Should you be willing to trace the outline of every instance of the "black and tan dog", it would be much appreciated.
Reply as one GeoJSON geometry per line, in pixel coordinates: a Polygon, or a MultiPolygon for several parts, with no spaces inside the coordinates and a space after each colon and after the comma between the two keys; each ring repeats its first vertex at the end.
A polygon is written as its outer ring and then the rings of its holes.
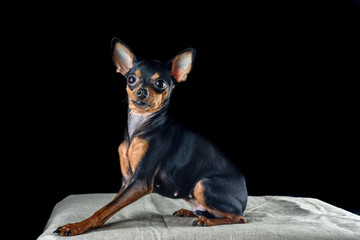
{"type": "Polygon", "coordinates": [[[89,229],[101,226],[112,216],[121,209],[142,197],[153,192],[172,198],[182,198],[192,203],[193,207],[192,211],[182,209],[173,213],[178,216],[199,217],[193,222],[193,226],[210,226],[224,224],[246,223],[246,219],[242,216],[247,203],[247,191],[244,177],[234,164],[215,146],[206,139],[180,126],[167,116],[169,101],[174,86],[186,80],[188,75],[191,70],[195,55],[195,49],[187,49],[177,55],[167,64],[157,61],[142,60],[138,62],[133,52],[122,42],[114,37],[112,42],[113,52],[113,58],[118,72],[125,76],[127,83],[127,89],[129,107],[128,114],[128,125],[125,135],[125,139],[119,147],[120,164],[123,177],[122,187],[116,197],[108,204],[83,221],[78,223],[68,224],[58,228],[55,233],[67,236],[81,234],[89,229]]]}

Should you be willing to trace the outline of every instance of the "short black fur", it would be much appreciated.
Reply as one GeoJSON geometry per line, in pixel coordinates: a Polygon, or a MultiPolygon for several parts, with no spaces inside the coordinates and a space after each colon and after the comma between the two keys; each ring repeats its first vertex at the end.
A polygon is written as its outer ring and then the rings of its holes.
{"type": "MultiPolygon", "coordinates": [[[[145,181],[148,186],[154,186],[154,192],[170,198],[181,198],[188,199],[193,197],[193,188],[199,181],[203,180],[205,188],[205,196],[206,205],[221,212],[234,213],[241,215],[246,208],[247,200],[247,191],[244,177],[237,167],[212,143],[205,138],[177,124],[168,114],[169,99],[173,88],[177,83],[170,72],[171,62],[164,64],[158,61],[148,60],[143,60],[134,64],[133,68],[129,70],[125,77],[132,75],[140,68],[143,80],[142,84],[144,88],[151,84],[149,80],[152,75],[156,72],[160,74],[161,78],[167,82],[170,93],[163,106],[160,110],[152,114],[148,121],[137,129],[133,137],[137,136],[146,140],[149,144],[149,149],[137,168],[133,178],[141,181],[145,181]]],[[[128,137],[129,146],[131,143],[128,137]]],[[[126,131],[125,135],[129,135],[126,131]]]]}
{"type": "Polygon", "coordinates": [[[113,59],[119,73],[126,77],[128,83],[127,90],[129,103],[128,118],[128,126],[125,132],[125,137],[119,148],[120,163],[123,176],[122,188],[112,201],[81,222],[66,224],[56,229],[54,233],[64,236],[73,236],[81,234],[92,228],[97,228],[103,224],[118,211],[149,193],[154,192],[170,198],[182,198],[191,202],[194,206],[192,214],[187,212],[189,216],[201,216],[191,224],[197,226],[205,226],[247,222],[242,216],[247,204],[247,191],[244,177],[234,164],[211,142],[199,135],[177,124],[168,115],[169,100],[175,85],[186,80],[192,66],[195,54],[195,50],[191,48],[185,50],[174,57],[169,64],[164,64],[158,61],[148,60],[138,61],[133,53],[123,42],[115,38],[112,40],[113,54],[113,59]]]}

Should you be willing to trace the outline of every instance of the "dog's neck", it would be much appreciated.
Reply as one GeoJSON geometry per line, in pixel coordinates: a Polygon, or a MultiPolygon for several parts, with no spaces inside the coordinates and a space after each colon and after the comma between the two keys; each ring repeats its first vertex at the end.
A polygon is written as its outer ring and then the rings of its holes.
{"type": "Polygon", "coordinates": [[[156,112],[151,113],[141,112],[134,110],[129,110],[128,115],[128,124],[127,131],[130,143],[133,138],[136,135],[150,132],[164,125],[164,124],[167,120],[167,107],[163,107],[162,109],[156,112]]]}
{"type": "Polygon", "coordinates": [[[141,128],[150,118],[151,114],[140,113],[136,111],[130,110],[128,116],[128,135],[131,140],[136,130],[141,128]]]}

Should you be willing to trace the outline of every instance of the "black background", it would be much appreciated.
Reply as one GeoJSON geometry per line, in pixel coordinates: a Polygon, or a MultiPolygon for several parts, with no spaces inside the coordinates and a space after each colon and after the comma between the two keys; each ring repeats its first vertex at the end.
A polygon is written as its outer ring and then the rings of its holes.
{"type": "Polygon", "coordinates": [[[168,6],[151,4],[134,6],[127,5],[91,6],[46,6],[43,10],[22,15],[19,25],[13,28],[9,39],[14,46],[11,51],[9,62],[17,67],[12,70],[10,92],[5,101],[16,104],[10,106],[10,142],[16,143],[10,161],[15,164],[16,180],[21,178],[21,185],[14,188],[19,193],[17,208],[34,216],[26,225],[34,237],[40,235],[55,203],[70,194],[115,192],[120,188],[121,178],[117,150],[125,127],[127,106],[124,77],[116,73],[112,62],[110,44],[112,37],[117,37],[124,41],[140,59],[151,58],[166,62],[185,48],[194,47],[197,53],[193,69],[187,81],[175,89],[170,106],[171,114],[181,123],[215,142],[239,167],[246,177],[249,195],[285,195],[317,198],[359,214],[358,173],[358,105],[354,101],[359,98],[354,83],[358,81],[359,57],[356,51],[357,41],[359,6],[355,1],[320,1],[280,3],[269,2],[235,5],[188,5],[168,6]]]}

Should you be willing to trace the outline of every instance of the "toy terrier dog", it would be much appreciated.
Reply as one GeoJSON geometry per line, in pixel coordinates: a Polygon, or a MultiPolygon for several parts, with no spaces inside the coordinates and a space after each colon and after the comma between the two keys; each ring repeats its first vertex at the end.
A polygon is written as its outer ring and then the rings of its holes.
{"type": "Polygon", "coordinates": [[[81,234],[90,229],[99,227],[118,211],[147,194],[154,192],[167,197],[184,199],[193,205],[192,210],[180,209],[172,214],[177,216],[197,217],[192,226],[211,226],[225,224],[245,223],[246,219],[242,216],[247,203],[247,191],[244,177],[238,169],[219,149],[206,139],[176,124],[168,115],[169,100],[174,87],[178,84],[185,81],[192,68],[195,55],[195,50],[191,48],[185,50],[178,54],[167,64],[158,61],[150,60],[138,61],[132,51],[120,39],[114,38],[112,42],[113,58],[118,73],[122,74],[127,80],[128,110],[128,123],[124,140],[120,145],[118,149],[123,180],[121,189],[113,200],[90,217],[79,223],[68,224],[58,228],[54,233],[66,236],[81,234]]]}

